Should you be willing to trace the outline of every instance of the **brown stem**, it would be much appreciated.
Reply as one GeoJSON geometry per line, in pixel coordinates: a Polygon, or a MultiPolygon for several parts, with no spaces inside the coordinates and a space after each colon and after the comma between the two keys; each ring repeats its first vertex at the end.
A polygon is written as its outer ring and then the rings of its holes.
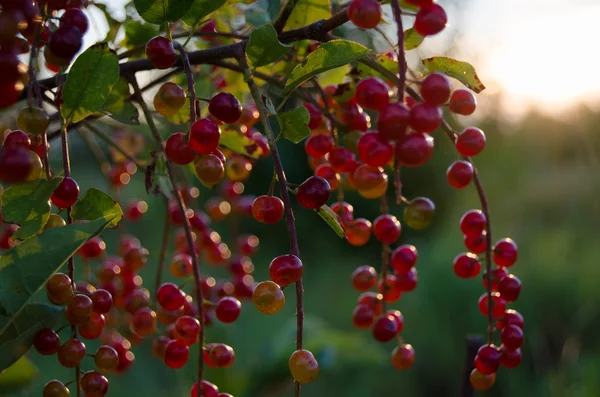
{"type": "Polygon", "coordinates": [[[466,351],[465,360],[463,366],[463,377],[461,386],[460,397],[474,397],[474,390],[470,382],[470,374],[474,367],[474,360],[477,354],[478,350],[484,343],[484,338],[479,335],[468,335],[466,339],[466,351]]]}
{"type": "Polygon", "coordinates": [[[401,172],[401,166],[396,158],[394,161],[394,174],[395,196],[395,201],[397,205],[401,204],[403,200],[402,189],[403,185],[402,184],[400,172],[401,172]]]}
{"type": "Polygon", "coordinates": [[[91,123],[87,122],[84,122],[85,127],[101,140],[121,154],[134,164],[139,168],[143,168],[146,166],[143,164],[129,153],[120,145],[109,137],[102,131],[91,123]]]}
{"type": "Polygon", "coordinates": [[[163,230],[163,236],[160,251],[158,264],[157,269],[155,285],[155,292],[156,294],[162,282],[162,276],[164,271],[166,256],[170,234],[170,223],[168,205],[168,201],[165,197],[165,218],[163,230]]]}
{"type": "Polygon", "coordinates": [[[282,9],[279,15],[273,24],[273,25],[278,33],[282,31],[284,27],[298,1],[299,0],[288,0],[282,9]]]}
{"type": "Polygon", "coordinates": [[[179,42],[175,42],[175,46],[180,53],[182,58],[184,70],[185,71],[188,87],[188,93],[190,105],[190,124],[193,124],[196,120],[196,102],[195,83],[190,63],[189,58],[185,49],[179,42]]]}
{"type": "Polygon", "coordinates": [[[398,64],[399,71],[398,90],[398,96],[400,102],[404,103],[404,93],[406,82],[406,64],[404,44],[404,34],[402,20],[402,11],[400,7],[399,0],[392,0],[391,2],[394,19],[396,23],[397,27],[398,45],[398,57],[399,55],[398,64]]]}
{"type": "Polygon", "coordinates": [[[329,103],[326,92],[320,84],[316,78],[312,80],[314,85],[317,89],[322,100],[323,100],[324,106],[323,108],[325,116],[328,118],[331,124],[332,131],[335,141],[336,145],[339,145],[339,138],[336,126],[341,124],[333,115],[330,108],[329,103]]]}
{"type": "MultiPolygon", "coordinates": [[[[200,273],[200,266],[197,255],[192,232],[185,204],[180,194],[177,184],[173,167],[170,161],[166,159],[166,165],[168,176],[171,182],[173,191],[173,197],[178,207],[182,217],[187,244],[191,254],[194,280],[195,284],[196,300],[198,308],[198,319],[200,323],[200,329],[199,340],[200,346],[204,346],[204,329],[203,298],[200,273]]],[[[134,90],[134,96],[141,108],[150,129],[156,141],[159,151],[166,157],[164,142],[159,133],[152,114],[144,100],[138,83],[134,74],[130,78],[130,82],[134,90]]],[[[198,387],[201,387],[201,382],[203,378],[203,367],[204,363],[203,358],[202,349],[199,349],[197,381],[198,387]]]]}
{"type": "MultiPolygon", "coordinates": [[[[268,139],[273,158],[274,166],[279,182],[280,194],[284,204],[291,254],[300,257],[296,226],[289,193],[287,189],[287,182],[283,166],[277,145],[274,143],[275,137],[269,120],[268,113],[259,89],[252,77],[247,77],[247,83],[251,94],[256,104],[265,133],[268,139]]],[[[296,348],[298,350],[302,349],[303,341],[303,324],[304,320],[303,297],[303,288],[302,277],[296,283],[296,309],[297,325],[296,348]]],[[[248,71],[248,76],[250,76],[248,67],[245,56],[243,53],[238,58],[243,68],[248,71]]],[[[300,382],[295,382],[295,397],[300,397],[300,382]]]]}

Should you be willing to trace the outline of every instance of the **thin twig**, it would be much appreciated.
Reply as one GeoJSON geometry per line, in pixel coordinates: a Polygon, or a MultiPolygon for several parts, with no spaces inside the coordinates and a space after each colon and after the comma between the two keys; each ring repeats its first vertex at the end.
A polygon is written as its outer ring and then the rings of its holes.
{"type": "Polygon", "coordinates": [[[399,0],[392,0],[391,2],[393,14],[397,26],[398,48],[398,66],[399,72],[398,91],[398,95],[400,102],[404,103],[404,93],[406,82],[406,62],[404,44],[404,34],[402,20],[402,11],[400,7],[399,0]]]}
{"type": "Polygon", "coordinates": [[[129,153],[120,145],[109,137],[102,131],[91,123],[84,121],[83,123],[86,128],[96,136],[125,157],[139,168],[144,168],[145,164],[142,163],[137,159],[129,153]]]}
{"type": "Polygon", "coordinates": [[[294,8],[299,0],[288,0],[282,9],[280,13],[275,21],[273,25],[278,33],[282,31],[292,12],[294,8]]]}
{"type": "Polygon", "coordinates": [[[160,250],[155,283],[155,294],[157,293],[160,286],[162,282],[162,276],[164,271],[166,256],[170,234],[170,220],[168,206],[168,200],[165,196],[164,203],[165,201],[165,218],[163,230],[163,236],[160,250]]]}
{"type": "Polygon", "coordinates": [[[188,94],[190,105],[190,124],[194,124],[196,120],[196,102],[195,83],[189,59],[186,51],[184,47],[179,43],[175,41],[175,47],[180,53],[183,61],[183,65],[186,76],[188,87],[188,94]]]}

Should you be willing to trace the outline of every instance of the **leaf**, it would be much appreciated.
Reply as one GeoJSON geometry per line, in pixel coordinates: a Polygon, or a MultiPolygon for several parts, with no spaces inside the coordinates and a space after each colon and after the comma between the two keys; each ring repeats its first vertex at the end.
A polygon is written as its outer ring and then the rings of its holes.
{"type": "Polygon", "coordinates": [[[0,334],[0,373],[0,386],[7,372],[1,372],[9,367],[25,354],[32,345],[35,334],[40,330],[44,328],[53,328],[63,316],[63,309],[59,307],[45,304],[35,303],[26,306],[14,319],[12,323],[4,332],[0,334]]]}
{"type": "Polygon", "coordinates": [[[306,26],[317,21],[327,19],[331,17],[331,11],[330,0],[298,0],[285,26],[284,30],[294,29],[306,26]]]}
{"type": "Polygon", "coordinates": [[[310,135],[310,130],[307,125],[310,121],[310,115],[308,111],[304,106],[300,106],[291,111],[275,115],[281,127],[281,134],[287,139],[296,144],[300,142],[310,135]]]}
{"type": "Polygon", "coordinates": [[[134,0],[133,2],[137,11],[146,22],[159,25],[168,22],[175,22],[181,18],[189,12],[194,4],[194,0],[134,0]]]}
{"type": "Polygon", "coordinates": [[[344,40],[333,40],[322,44],[313,52],[309,55],[303,63],[295,67],[287,81],[282,94],[288,95],[298,86],[312,77],[322,72],[342,66],[360,58],[370,53],[369,49],[355,42],[344,40]]]}
{"type": "Polygon", "coordinates": [[[43,288],[49,278],[87,241],[98,234],[112,221],[111,217],[97,219],[91,222],[74,224],[59,228],[51,229],[41,234],[28,239],[0,255],[0,336],[4,333],[23,310],[30,299],[37,292],[43,288]]]}
{"type": "Polygon", "coordinates": [[[132,21],[124,26],[125,37],[122,41],[120,46],[128,48],[133,48],[137,46],[145,45],[148,41],[158,34],[158,30],[156,26],[152,24],[148,24],[137,21],[132,21]]]}
{"type": "Polygon", "coordinates": [[[219,145],[227,148],[237,153],[253,158],[259,158],[262,154],[262,149],[251,139],[235,130],[230,129],[222,131],[221,136],[219,141],[219,145]]]}
{"type": "Polygon", "coordinates": [[[340,238],[345,239],[346,235],[345,229],[338,215],[327,205],[324,205],[314,211],[327,223],[340,238]]]}
{"type": "Polygon", "coordinates": [[[246,55],[250,64],[254,67],[264,66],[272,63],[279,59],[291,49],[291,45],[284,45],[279,41],[277,32],[272,24],[265,24],[251,33],[246,48],[246,55]]]}
{"type": "Polygon", "coordinates": [[[133,105],[128,99],[131,94],[128,82],[121,76],[117,81],[106,100],[99,110],[102,112],[107,113],[114,119],[125,124],[134,125],[139,125],[139,112],[136,106],[133,105]]]}
{"type": "MultiPolygon", "coordinates": [[[[365,64],[359,63],[355,69],[352,74],[362,79],[369,76],[373,76],[381,78],[388,82],[387,77],[376,71],[365,64]]],[[[386,55],[380,55],[375,60],[386,69],[394,74],[398,74],[398,62],[393,60],[386,55]]]]}
{"type": "Polygon", "coordinates": [[[221,7],[226,3],[226,0],[192,0],[193,2],[188,12],[181,18],[183,22],[189,26],[194,26],[206,18],[207,16],[221,7]]]}
{"type": "Polygon", "coordinates": [[[411,50],[416,48],[423,42],[425,37],[418,34],[414,29],[415,28],[411,28],[404,31],[404,46],[406,51],[411,50]]]}
{"type": "Polygon", "coordinates": [[[35,234],[45,225],[49,218],[51,211],[51,207],[49,200],[54,191],[62,181],[63,177],[56,177],[49,181],[42,179],[12,186],[7,189],[2,196],[2,215],[4,222],[17,224],[22,227],[13,234],[13,238],[22,240],[35,234]]]}
{"type": "Polygon", "coordinates": [[[78,122],[95,112],[103,105],[110,93],[113,86],[119,78],[119,71],[118,58],[106,43],[100,43],[89,48],[77,58],[70,71],[63,89],[63,103],[60,110],[63,118],[74,123],[78,122]]]}
{"type": "Polygon", "coordinates": [[[456,79],[475,92],[478,93],[482,91],[486,88],[477,75],[475,69],[471,64],[448,57],[443,57],[433,57],[421,60],[429,72],[440,72],[456,79]]]}
{"type": "Polygon", "coordinates": [[[101,218],[111,219],[106,228],[115,228],[122,218],[123,214],[122,210],[118,203],[109,195],[95,188],[90,188],[81,200],[74,205],[72,209],[72,217],[76,220],[91,220],[101,218]]]}

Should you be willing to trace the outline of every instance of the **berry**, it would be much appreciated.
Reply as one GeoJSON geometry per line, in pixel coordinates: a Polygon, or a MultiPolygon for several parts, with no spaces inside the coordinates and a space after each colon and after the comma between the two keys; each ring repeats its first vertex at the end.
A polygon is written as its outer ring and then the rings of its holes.
{"type": "Polygon", "coordinates": [[[274,314],[280,311],[283,307],[285,303],[285,297],[279,285],[271,281],[264,281],[258,284],[257,284],[252,294],[252,300],[257,310],[264,314],[274,314]]]}
{"type": "Polygon", "coordinates": [[[318,134],[309,136],[305,143],[305,149],[308,156],[318,159],[322,158],[332,150],[334,143],[333,139],[330,135],[326,134],[318,134]]]}
{"type": "Polygon", "coordinates": [[[92,303],[91,299],[87,296],[83,294],[75,294],[69,301],[65,309],[65,314],[69,322],[74,325],[80,325],[85,324],[89,320],[92,313],[92,303]]]}
{"type": "Polygon", "coordinates": [[[348,242],[352,245],[357,247],[365,245],[369,240],[371,236],[372,227],[371,222],[363,218],[357,218],[350,223],[346,228],[346,238],[348,242]]]}
{"type": "Polygon", "coordinates": [[[402,274],[410,271],[414,266],[418,258],[418,253],[415,246],[405,244],[400,246],[399,246],[392,252],[391,257],[391,264],[394,269],[397,273],[402,274]]]}
{"type": "Polygon", "coordinates": [[[374,321],[374,316],[375,314],[372,308],[367,305],[357,305],[353,312],[352,321],[354,326],[358,329],[367,329],[371,327],[374,321]]]}
{"type": "Polygon", "coordinates": [[[78,331],[80,336],[85,339],[92,340],[97,339],[103,333],[106,321],[104,315],[93,312],[87,322],[78,326],[78,331]]]}
{"type": "Polygon", "coordinates": [[[159,304],[165,309],[170,311],[179,309],[184,305],[185,301],[185,294],[175,284],[169,283],[163,283],[159,288],[157,292],[157,299],[159,304]]]}
{"type": "Polygon", "coordinates": [[[96,367],[99,371],[106,372],[113,372],[117,367],[119,363],[119,357],[117,351],[113,348],[107,345],[104,345],[99,347],[94,356],[94,362],[96,367]]]}
{"type": "Polygon", "coordinates": [[[23,148],[17,148],[13,149],[0,149],[0,181],[7,183],[20,183],[26,180],[26,179],[30,174],[33,168],[32,162],[27,150],[23,148]]]}
{"type": "Polygon", "coordinates": [[[440,32],[445,28],[447,21],[447,16],[445,10],[437,4],[433,3],[431,5],[420,8],[415,18],[414,27],[415,31],[422,36],[429,36],[434,35],[440,32]]]}
{"type": "Polygon", "coordinates": [[[170,135],[166,142],[165,146],[166,156],[169,160],[179,165],[184,165],[188,164],[193,161],[196,156],[189,143],[186,138],[184,133],[175,133],[170,135]]]}
{"type": "Polygon", "coordinates": [[[496,265],[504,267],[509,267],[513,265],[516,261],[518,256],[518,251],[516,243],[510,238],[506,238],[499,241],[494,245],[493,250],[493,260],[496,265]]]}
{"type": "Polygon", "coordinates": [[[193,270],[192,257],[185,253],[182,253],[174,255],[169,266],[169,270],[172,275],[176,277],[181,278],[187,277],[191,275],[193,270]]]}
{"type": "Polygon", "coordinates": [[[387,105],[390,98],[388,86],[381,80],[375,77],[367,77],[358,83],[355,90],[355,98],[360,106],[366,109],[377,110],[381,109],[387,105]]]}
{"type": "Polygon", "coordinates": [[[25,132],[30,134],[39,135],[45,132],[49,124],[49,117],[45,110],[41,108],[37,107],[25,107],[19,111],[17,119],[17,126],[25,132]]]}
{"type": "Polygon", "coordinates": [[[70,8],[65,11],[61,17],[61,25],[71,25],[76,27],[80,30],[81,34],[85,34],[88,29],[88,20],[84,12],[79,9],[75,8],[70,8]]]}
{"type": "Polygon", "coordinates": [[[503,299],[509,302],[513,302],[517,300],[520,294],[521,288],[521,282],[515,275],[509,274],[501,279],[498,285],[498,291],[503,299]]]}
{"type": "Polygon", "coordinates": [[[461,218],[460,223],[460,228],[463,234],[469,236],[479,236],[484,230],[486,226],[486,218],[482,211],[478,210],[470,210],[465,213],[461,218]]]}
{"type": "Polygon", "coordinates": [[[516,325],[512,324],[504,327],[501,332],[501,340],[504,346],[508,350],[515,350],[519,348],[523,345],[524,341],[524,337],[523,330],[516,325]]]}
{"type": "Polygon", "coordinates": [[[501,330],[505,327],[509,325],[515,325],[524,330],[524,320],[521,314],[515,310],[510,309],[505,311],[503,318],[497,322],[498,329],[501,330]]]}
{"type": "Polygon", "coordinates": [[[450,84],[448,79],[445,75],[435,72],[426,76],[423,80],[420,88],[420,92],[424,102],[437,106],[440,106],[444,104],[449,100],[451,92],[450,84]]]}
{"type": "Polygon", "coordinates": [[[477,370],[478,369],[473,369],[470,374],[469,380],[471,384],[474,389],[480,391],[484,391],[490,389],[493,385],[495,383],[496,375],[495,373],[488,374],[484,374],[477,370]]]}
{"type": "Polygon", "coordinates": [[[73,295],[73,291],[72,282],[70,278],[66,275],[62,273],[55,273],[51,277],[46,284],[46,290],[48,298],[52,303],[59,305],[65,304],[70,300],[73,295]]]}
{"type": "Polygon", "coordinates": [[[75,180],[69,177],[65,177],[58,186],[52,195],[51,198],[52,203],[57,207],[61,209],[70,207],[76,202],[79,195],[79,187],[75,180]]]}
{"type": "Polygon", "coordinates": [[[349,150],[343,147],[335,147],[327,154],[327,159],[335,171],[340,172],[350,172],[354,171],[354,165],[356,158],[355,154],[349,150]]]}
{"type": "Polygon", "coordinates": [[[106,244],[98,235],[89,240],[82,246],[78,252],[83,258],[90,259],[97,258],[102,255],[106,248],[106,244]]]}
{"type": "Polygon", "coordinates": [[[3,144],[4,149],[14,149],[18,148],[29,149],[31,145],[31,140],[27,134],[23,131],[19,130],[14,130],[7,134],[4,139],[3,144]]]}
{"type": "Polygon", "coordinates": [[[370,308],[374,313],[374,314],[379,316],[382,312],[383,306],[383,294],[377,293],[371,291],[367,291],[360,294],[357,300],[357,306],[364,305],[370,308]]]}
{"type": "Polygon", "coordinates": [[[108,392],[109,384],[108,379],[98,372],[94,371],[88,371],[81,376],[80,385],[81,389],[86,397],[103,397],[108,392]]]}
{"type": "Polygon", "coordinates": [[[241,312],[242,306],[239,300],[235,298],[231,297],[222,297],[217,303],[215,311],[216,318],[220,321],[224,323],[231,323],[237,320],[241,312]]]}
{"type": "Polygon", "coordinates": [[[401,344],[403,345],[396,346],[392,352],[391,357],[391,362],[394,367],[399,370],[404,370],[410,368],[413,364],[415,359],[415,355],[414,348],[409,344],[401,344]]]}
{"type": "Polygon", "coordinates": [[[469,161],[459,160],[452,163],[447,170],[446,176],[449,183],[453,188],[460,189],[466,187],[472,181],[474,173],[474,167],[469,161]]]}
{"type": "Polygon", "coordinates": [[[401,225],[395,216],[388,214],[384,214],[376,218],[373,223],[373,232],[376,238],[380,241],[385,244],[391,244],[395,242],[399,237],[401,232],[401,225]]]}
{"type": "Polygon", "coordinates": [[[329,183],[324,178],[317,176],[311,176],[300,185],[297,189],[297,193],[296,197],[299,204],[304,207],[310,209],[315,209],[319,208],[329,200],[331,189],[329,183]]]}
{"type": "Polygon", "coordinates": [[[377,128],[380,135],[384,138],[390,140],[397,140],[403,137],[406,133],[410,120],[410,116],[409,109],[402,103],[390,103],[380,109],[377,124],[377,128]]]}
{"type": "Polygon", "coordinates": [[[403,292],[408,292],[413,291],[416,287],[418,280],[417,274],[417,270],[413,267],[408,271],[404,273],[401,273],[396,276],[396,288],[403,292]]]}
{"type": "Polygon", "coordinates": [[[340,111],[339,116],[342,122],[345,123],[350,130],[365,131],[369,128],[370,124],[370,120],[368,116],[358,104],[354,102],[346,102],[342,107],[340,111]]]}
{"type": "Polygon", "coordinates": [[[320,177],[326,180],[329,185],[331,190],[335,190],[338,186],[340,181],[340,176],[329,164],[325,163],[320,165],[316,168],[314,172],[315,176],[320,177]]]}
{"type": "Polygon", "coordinates": [[[403,331],[402,330],[404,325],[404,319],[402,313],[398,310],[388,310],[386,315],[390,315],[393,316],[397,324],[399,333],[403,331]]]}
{"type": "Polygon", "coordinates": [[[58,29],[51,34],[47,49],[56,57],[66,61],[67,64],[81,48],[83,43],[83,34],[78,27],[70,25],[61,24],[58,29]]]}
{"type": "Polygon", "coordinates": [[[449,110],[454,113],[467,116],[472,114],[476,108],[476,100],[475,96],[472,92],[465,89],[458,89],[452,92],[449,103],[449,110]]]}
{"type": "Polygon", "coordinates": [[[51,380],[44,386],[43,393],[43,397],[70,397],[70,392],[68,388],[61,382],[57,380],[51,380]]]}
{"type": "Polygon", "coordinates": [[[165,349],[164,361],[169,368],[176,369],[183,367],[187,363],[189,356],[189,350],[188,346],[181,341],[177,340],[171,340],[167,345],[165,349]]]}
{"type": "Polygon", "coordinates": [[[348,17],[353,24],[362,29],[374,29],[379,23],[382,16],[382,10],[380,4],[375,0],[352,0],[348,8],[348,17]]]}
{"type": "Polygon", "coordinates": [[[358,154],[361,161],[374,167],[382,167],[388,164],[392,160],[394,151],[391,145],[376,132],[369,132],[362,135],[359,139],[357,145],[358,154]]]}
{"type": "Polygon", "coordinates": [[[397,335],[399,330],[397,321],[393,315],[386,315],[378,318],[375,322],[372,329],[374,338],[381,342],[387,342],[393,339],[397,335]]]}
{"type": "Polygon", "coordinates": [[[323,115],[319,109],[314,105],[310,103],[305,103],[304,106],[307,110],[308,111],[310,116],[310,120],[308,124],[308,126],[311,130],[315,129],[321,125],[323,121],[323,115]]]}
{"type": "Polygon", "coordinates": [[[191,126],[189,140],[190,147],[198,154],[209,154],[217,149],[221,133],[218,125],[207,117],[202,119],[198,120],[191,126]]]}
{"type": "Polygon", "coordinates": [[[352,274],[352,284],[355,289],[361,292],[367,291],[371,289],[376,285],[377,281],[377,274],[376,270],[372,266],[364,265],[357,268],[352,274]]]}
{"type": "Polygon", "coordinates": [[[502,352],[500,363],[503,367],[508,368],[513,368],[517,367],[521,364],[522,358],[522,354],[520,348],[513,350],[506,349],[504,346],[501,346],[502,352]]]}
{"type": "Polygon", "coordinates": [[[378,281],[377,287],[377,291],[383,294],[385,302],[392,303],[396,301],[401,297],[402,291],[398,283],[398,277],[393,274],[387,274],[385,278],[378,281]]]}
{"type": "Polygon", "coordinates": [[[219,390],[217,386],[205,380],[202,380],[201,383],[202,394],[198,396],[198,387],[197,383],[192,386],[191,393],[191,397],[219,397],[219,390]]]}
{"type": "Polygon", "coordinates": [[[228,178],[232,181],[242,181],[248,178],[252,169],[252,164],[248,158],[241,156],[233,156],[227,161],[226,168],[226,173],[228,178]]]}
{"type": "Polygon", "coordinates": [[[337,201],[331,205],[332,211],[336,213],[344,224],[348,223],[353,220],[353,214],[354,210],[352,205],[346,202],[341,202],[337,201]]]}
{"type": "Polygon", "coordinates": [[[466,279],[475,277],[480,274],[481,268],[481,264],[478,257],[471,253],[463,253],[456,256],[454,260],[453,267],[454,272],[458,277],[466,279]]]}
{"type": "Polygon", "coordinates": [[[215,95],[210,101],[208,110],[209,109],[210,114],[222,122],[230,124],[237,122],[240,118],[242,113],[242,106],[235,96],[226,92],[222,92],[215,95]]]}
{"type": "Polygon", "coordinates": [[[382,197],[386,193],[388,185],[388,175],[380,168],[371,166],[367,164],[362,164],[356,169],[352,175],[352,179],[357,190],[361,196],[370,199],[382,197]]]}
{"type": "Polygon", "coordinates": [[[423,197],[418,197],[409,201],[405,206],[403,216],[404,222],[413,229],[418,230],[424,229],[430,224],[435,211],[435,206],[433,202],[427,198],[423,197]]]}
{"type": "Polygon", "coordinates": [[[182,88],[178,84],[171,82],[167,82],[160,87],[154,97],[153,103],[157,112],[165,116],[173,116],[177,114],[184,105],[186,101],[186,95],[182,88]]]}
{"type": "Polygon", "coordinates": [[[172,67],[175,63],[177,58],[177,54],[171,41],[166,38],[159,36],[157,36],[148,41],[146,48],[146,54],[151,64],[158,69],[167,69],[172,67]]]}
{"type": "Polygon", "coordinates": [[[484,231],[479,235],[475,235],[471,236],[467,235],[464,236],[464,243],[466,248],[471,252],[477,254],[481,254],[485,252],[486,248],[486,232],[484,231]]]}
{"type": "Polygon", "coordinates": [[[52,355],[59,351],[60,345],[60,339],[57,333],[53,329],[45,328],[37,332],[34,338],[33,343],[34,347],[40,354],[45,355],[52,355]]]}
{"type": "Polygon", "coordinates": [[[437,106],[427,103],[420,103],[410,108],[410,126],[418,132],[427,133],[435,131],[441,123],[442,117],[441,110],[437,106]]]}
{"type": "Polygon", "coordinates": [[[78,366],[82,360],[86,353],[86,348],[84,344],[80,340],[74,339],[69,339],[59,348],[58,353],[58,360],[64,367],[71,368],[78,366]]]}
{"type": "Polygon", "coordinates": [[[279,198],[274,196],[262,195],[255,199],[252,204],[252,215],[257,221],[268,224],[275,224],[283,217],[284,209],[284,202],[279,198]]]}
{"type": "Polygon", "coordinates": [[[142,307],[135,312],[131,321],[132,327],[134,332],[138,335],[142,337],[148,336],[155,332],[157,325],[156,317],[156,313],[152,310],[146,307],[142,307]]]}
{"type": "Polygon", "coordinates": [[[113,303],[112,296],[109,292],[103,289],[98,289],[91,294],[92,307],[93,311],[97,313],[104,314],[109,312],[111,308],[113,303]]]}
{"type": "Polygon", "coordinates": [[[421,166],[427,162],[433,153],[434,141],[433,137],[425,133],[421,133],[417,132],[406,135],[397,142],[395,153],[400,164],[410,167],[417,167],[421,166]]]}
{"type": "Polygon", "coordinates": [[[197,175],[200,180],[207,185],[213,186],[219,183],[225,176],[225,170],[224,165],[220,159],[214,154],[209,154],[198,157],[196,157],[194,161],[194,167],[197,175]]]}
{"type": "MultiPolygon", "coordinates": [[[[506,309],[506,301],[502,298],[498,292],[492,292],[491,296],[492,298],[492,314],[494,318],[502,318],[506,309]]],[[[484,293],[479,299],[478,304],[479,311],[485,316],[488,316],[488,294],[484,293]]]]}
{"type": "Polygon", "coordinates": [[[455,146],[459,153],[465,156],[474,156],[480,153],[484,149],[486,142],[485,134],[480,129],[473,127],[468,127],[459,134],[456,139],[455,146]]]}
{"type": "Polygon", "coordinates": [[[271,279],[277,284],[282,287],[286,285],[294,283],[301,279],[303,270],[302,261],[297,257],[288,253],[288,255],[282,255],[277,257],[272,260],[269,266],[269,274],[271,279]]]}
{"type": "Polygon", "coordinates": [[[480,347],[474,361],[476,369],[483,374],[488,375],[494,373],[499,369],[501,353],[496,346],[492,344],[488,344],[480,347]]]}
{"type": "Polygon", "coordinates": [[[213,344],[210,349],[209,360],[213,367],[220,368],[225,368],[230,367],[234,363],[235,359],[235,353],[232,347],[228,345],[218,343],[220,344],[213,344]]]}
{"type": "Polygon", "coordinates": [[[175,339],[183,342],[186,346],[190,346],[194,344],[198,339],[199,334],[201,326],[199,322],[196,318],[189,316],[182,316],[176,320],[175,324],[174,333],[175,339]]]}
{"type": "Polygon", "coordinates": [[[289,369],[295,381],[299,383],[308,383],[313,381],[319,374],[319,365],[313,354],[309,351],[304,349],[294,351],[289,359],[289,369]]]}

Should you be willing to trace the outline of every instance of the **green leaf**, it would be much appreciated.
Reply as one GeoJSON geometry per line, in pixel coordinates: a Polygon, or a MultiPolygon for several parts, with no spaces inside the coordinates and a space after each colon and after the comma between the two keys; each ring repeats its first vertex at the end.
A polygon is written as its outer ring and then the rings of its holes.
{"type": "Polygon", "coordinates": [[[4,333],[21,313],[32,296],[44,287],[49,278],[87,241],[98,234],[112,221],[112,217],[93,220],[92,222],[74,224],[59,228],[50,229],[39,235],[31,237],[0,255],[0,336],[4,333]]]}
{"type": "Polygon", "coordinates": [[[122,218],[123,214],[122,210],[118,203],[109,195],[95,188],[90,188],[81,200],[74,205],[72,211],[72,217],[76,220],[91,220],[101,218],[111,219],[107,226],[109,228],[115,228],[122,218]]]}
{"type": "Polygon", "coordinates": [[[226,3],[226,0],[192,0],[193,3],[186,14],[181,18],[183,22],[189,26],[194,26],[206,18],[207,16],[221,7],[226,3]]]}
{"type": "Polygon", "coordinates": [[[310,129],[307,127],[310,120],[310,115],[308,111],[303,105],[288,112],[277,114],[276,117],[280,125],[283,137],[296,144],[300,142],[310,135],[310,129]]]}
{"type": "Polygon", "coordinates": [[[139,125],[139,112],[136,106],[133,105],[128,99],[131,94],[128,82],[121,76],[117,81],[106,100],[99,110],[110,115],[114,119],[125,124],[134,125],[139,125]]]}
{"type": "Polygon", "coordinates": [[[227,130],[223,130],[219,141],[219,145],[227,148],[237,153],[253,158],[259,158],[262,154],[262,149],[251,139],[237,131],[231,129],[227,130]]]}
{"type": "Polygon", "coordinates": [[[416,48],[423,42],[425,37],[418,34],[414,29],[415,28],[411,28],[404,31],[404,42],[405,50],[411,50],[416,48]]]}
{"type": "MultiPolygon", "coordinates": [[[[351,75],[361,78],[361,79],[369,76],[373,76],[381,78],[388,82],[388,78],[380,73],[374,70],[365,64],[359,63],[351,75]]],[[[391,59],[386,55],[381,55],[374,59],[386,69],[394,74],[398,74],[398,62],[391,59]]]]}
{"type": "Polygon", "coordinates": [[[11,186],[2,194],[2,216],[5,222],[18,224],[22,227],[13,234],[13,238],[22,240],[35,234],[45,225],[49,218],[51,211],[51,207],[49,200],[54,191],[62,181],[63,177],[56,177],[49,181],[42,179],[11,186]]]}
{"type": "Polygon", "coordinates": [[[324,220],[340,238],[345,239],[346,235],[345,229],[338,215],[327,205],[324,205],[319,208],[315,210],[320,217],[324,220]]]}
{"type": "Polygon", "coordinates": [[[158,30],[156,26],[152,24],[143,23],[139,21],[131,21],[124,26],[125,37],[121,43],[121,47],[132,48],[139,46],[144,45],[151,39],[158,34],[158,30]]]}
{"type": "Polygon", "coordinates": [[[8,368],[27,352],[32,345],[35,334],[40,330],[44,328],[53,328],[63,316],[63,309],[59,307],[45,304],[35,303],[25,306],[23,309],[14,319],[10,325],[4,332],[0,334],[0,374],[0,386],[5,378],[4,377],[9,371],[1,372],[8,368]]]}
{"type": "Polygon", "coordinates": [[[118,58],[106,43],[100,43],[89,48],[77,58],[70,71],[63,89],[63,98],[64,102],[60,110],[63,118],[74,123],[81,121],[101,107],[108,97],[113,86],[119,78],[119,71],[118,58]]]}
{"type": "Polygon", "coordinates": [[[342,66],[360,58],[370,53],[369,49],[355,42],[344,40],[333,40],[322,44],[313,52],[309,55],[303,63],[295,67],[288,79],[285,87],[283,91],[283,95],[288,95],[298,86],[312,77],[322,72],[342,66]]]}
{"type": "Polygon", "coordinates": [[[184,16],[191,10],[194,0],[134,0],[133,2],[137,11],[146,22],[159,25],[168,22],[175,22],[184,16]]]}
{"type": "Polygon", "coordinates": [[[471,64],[448,57],[430,57],[432,58],[423,59],[422,62],[429,72],[440,72],[456,79],[472,90],[476,93],[483,91],[486,88],[477,75],[475,69],[471,64]]]}
{"type": "Polygon", "coordinates": [[[251,33],[246,49],[246,55],[250,64],[254,67],[264,66],[272,63],[279,59],[291,49],[291,45],[285,45],[280,42],[275,28],[270,24],[265,24],[251,33]]]}
{"type": "Polygon", "coordinates": [[[298,0],[285,26],[284,30],[287,30],[299,28],[321,20],[327,19],[331,17],[331,11],[330,0],[298,0]]]}

